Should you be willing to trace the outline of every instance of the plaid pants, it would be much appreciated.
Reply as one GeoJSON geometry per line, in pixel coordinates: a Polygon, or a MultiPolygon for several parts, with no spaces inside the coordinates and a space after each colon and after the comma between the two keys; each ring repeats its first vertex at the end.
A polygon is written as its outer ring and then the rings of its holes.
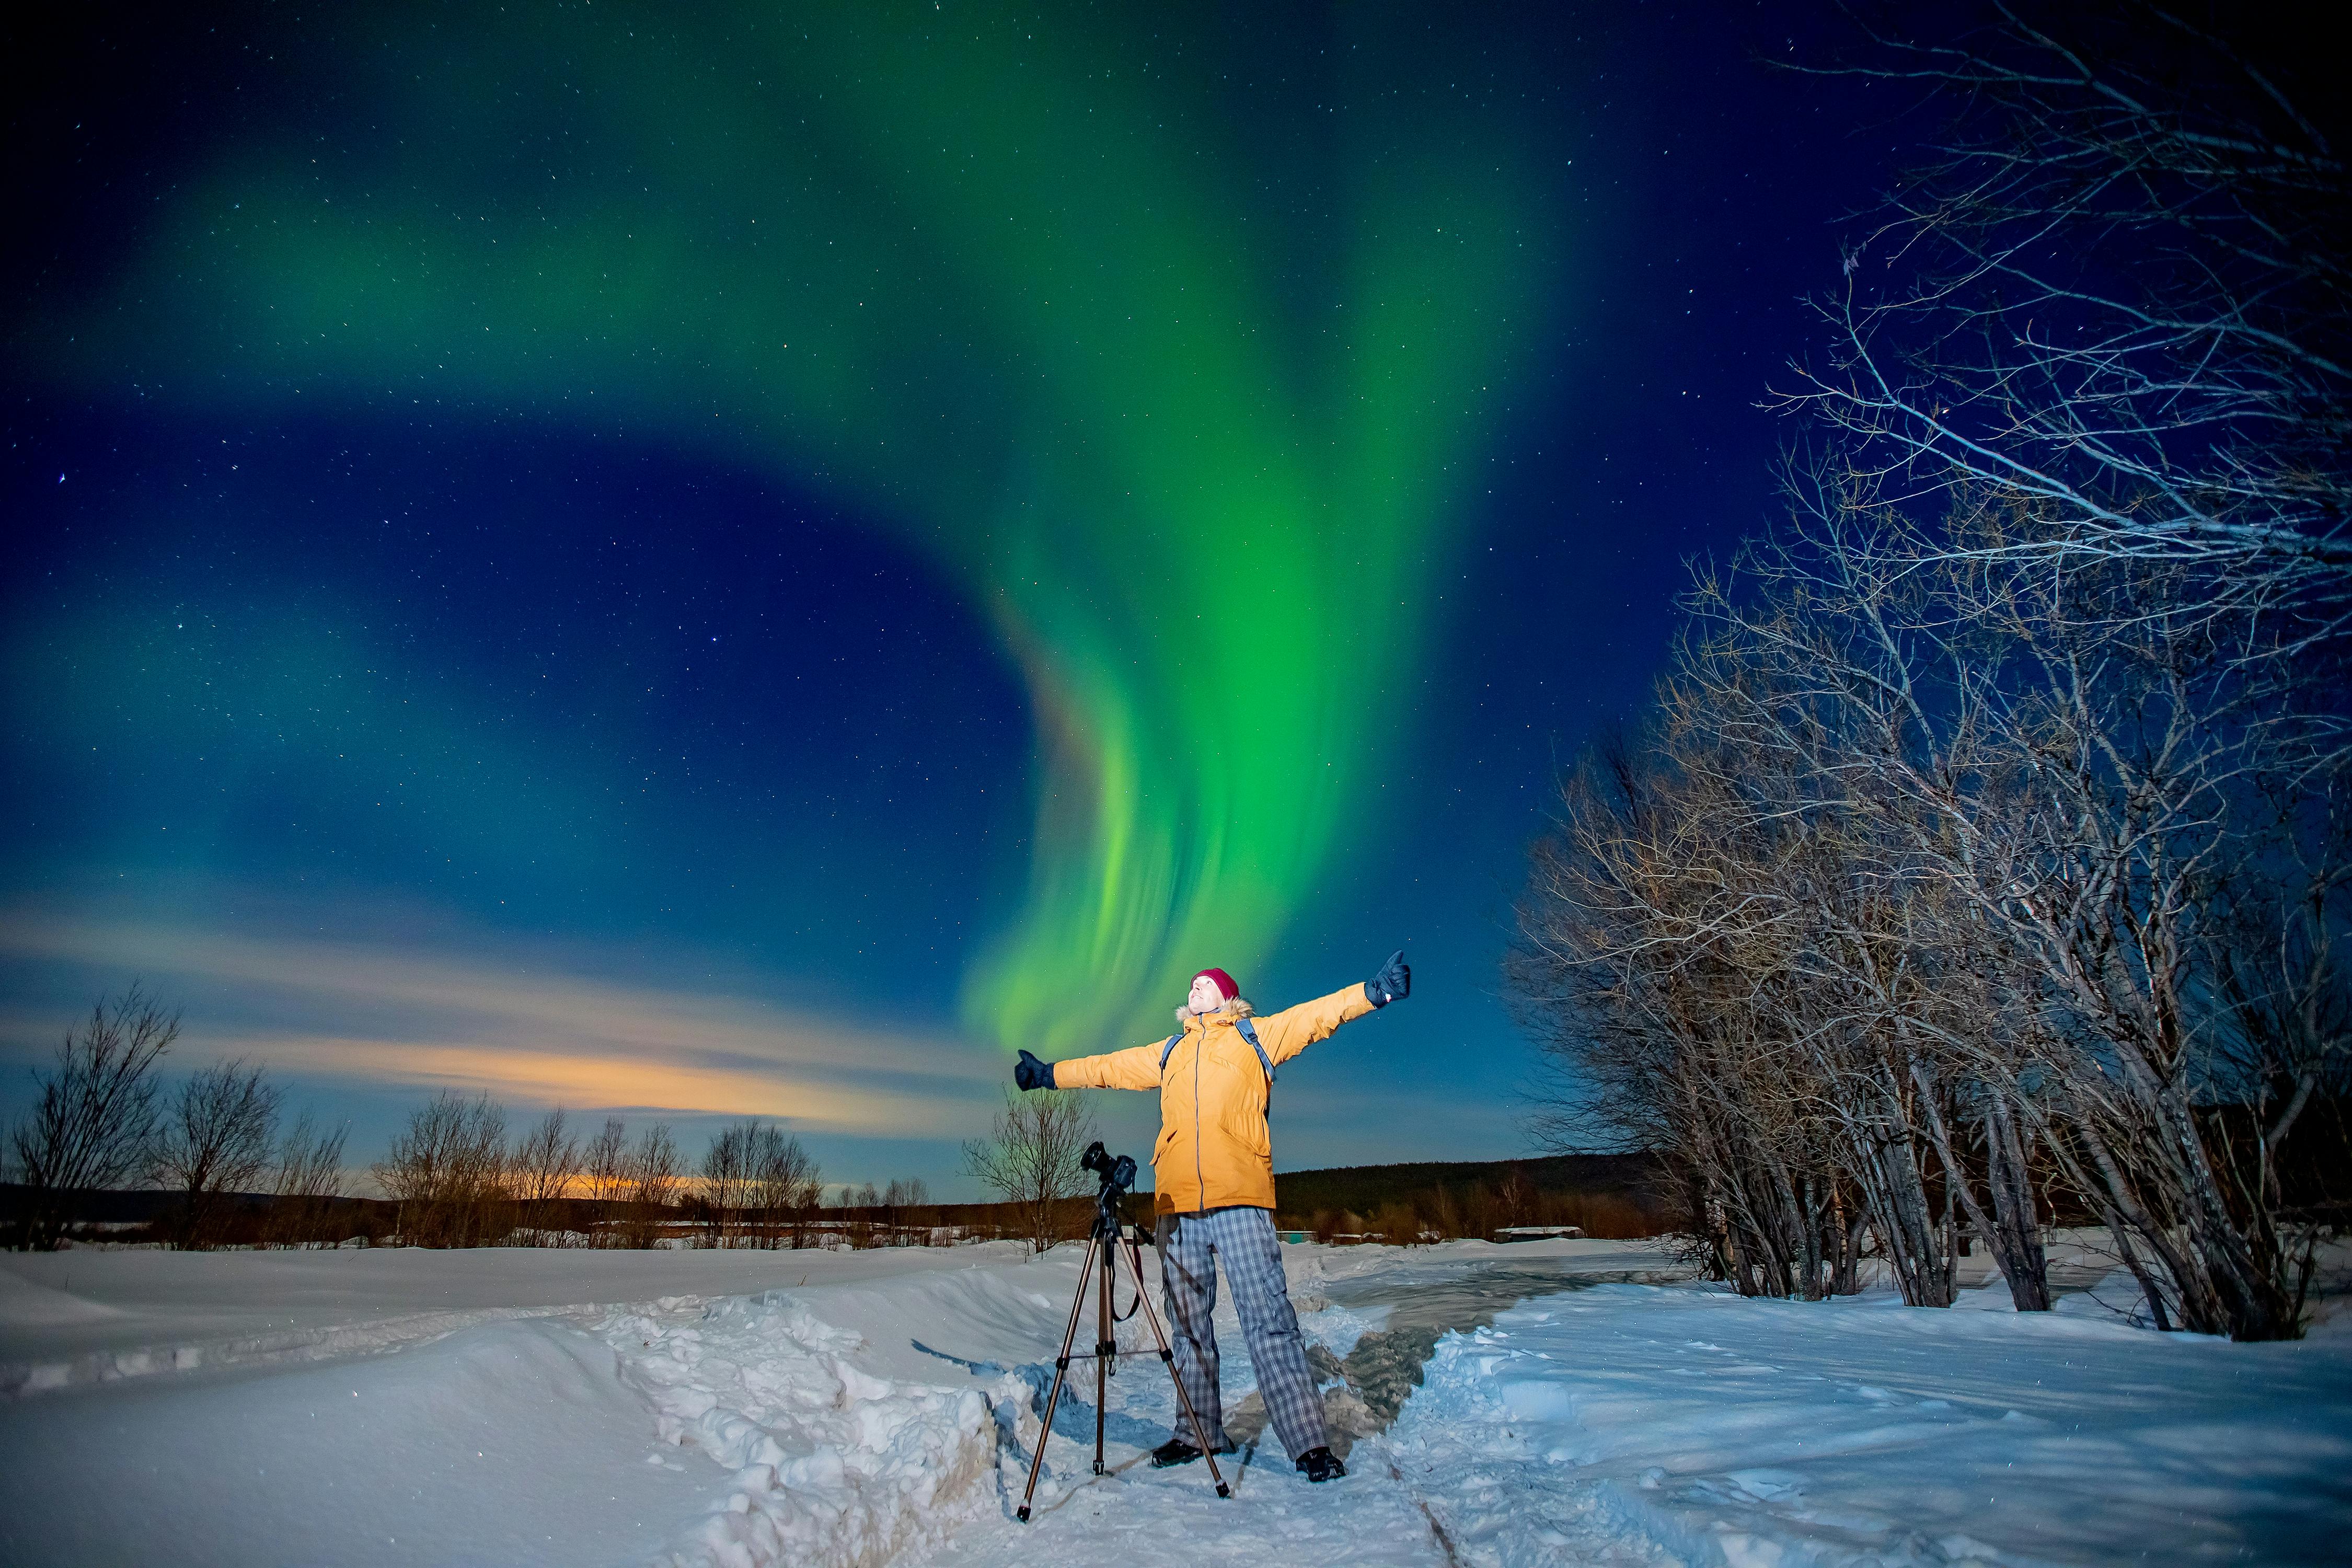
{"type": "Polygon", "coordinates": [[[1212,1320],[1217,1290],[1213,1258],[1222,1258],[1251,1361],[1273,1426],[1292,1458],[1328,1443],[1322,1403],[1306,1357],[1303,1340],[1290,1300],[1269,1210],[1252,1206],[1230,1206],[1197,1214],[1160,1215],[1156,1237],[1178,1375],[1207,1439],[1196,1433],[1189,1440],[1212,1450],[1225,1447],[1219,1382],[1219,1356],[1212,1320]]]}

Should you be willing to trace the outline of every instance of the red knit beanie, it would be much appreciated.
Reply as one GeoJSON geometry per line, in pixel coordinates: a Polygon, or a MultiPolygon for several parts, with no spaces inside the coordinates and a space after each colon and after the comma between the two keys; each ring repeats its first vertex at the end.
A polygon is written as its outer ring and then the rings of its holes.
{"type": "Polygon", "coordinates": [[[1223,999],[1230,1001],[1238,996],[1238,986],[1228,973],[1220,968],[1209,968],[1199,972],[1193,978],[1194,982],[1202,977],[1210,978],[1217,986],[1223,999]]]}

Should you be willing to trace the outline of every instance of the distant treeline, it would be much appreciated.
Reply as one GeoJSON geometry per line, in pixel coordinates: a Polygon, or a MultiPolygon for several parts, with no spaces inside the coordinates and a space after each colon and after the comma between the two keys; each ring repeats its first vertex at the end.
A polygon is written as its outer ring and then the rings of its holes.
{"type": "Polygon", "coordinates": [[[0,1247],[17,1247],[35,1210],[43,1210],[59,1239],[196,1246],[328,1246],[354,1237],[380,1239],[395,1228],[393,1204],[341,1195],[281,1195],[268,1192],[217,1192],[210,1194],[202,1241],[190,1242],[189,1199],[184,1190],[151,1188],[57,1191],[0,1182],[0,1247]]]}
{"type": "MultiPolygon", "coordinates": [[[[1018,1204],[904,1202],[920,1188],[908,1182],[879,1194],[845,1192],[838,1202],[777,1215],[772,1239],[745,1234],[741,1219],[724,1219],[702,1192],[682,1190],[649,1209],[627,1198],[563,1197],[537,1209],[534,1226],[518,1227],[510,1212],[466,1228],[426,1226],[400,1200],[348,1196],[292,1200],[265,1191],[219,1194],[207,1244],[217,1247],[357,1243],[467,1245],[447,1232],[464,1228],[477,1244],[886,1247],[1025,1237],[1029,1221],[1018,1204]]],[[[1607,1155],[1351,1167],[1277,1174],[1277,1225],[1327,1240],[1378,1239],[1405,1245],[1437,1237],[1487,1237],[1505,1226],[1571,1225],[1601,1238],[1658,1235],[1672,1227],[1657,1192],[1658,1167],[1644,1155],[1607,1155]]],[[[64,1233],[85,1241],[184,1245],[185,1193],[168,1189],[85,1190],[66,1194],[38,1194],[20,1184],[0,1183],[0,1228],[21,1216],[37,1199],[58,1204],[64,1233]]],[[[1093,1203],[1084,1198],[1064,1201],[1063,1234],[1081,1233],[1093,1203]]],[[[1127,1217],[1150,1228],[1152,1195],[1146,1191],[1128,1198],[1127,1217]]]]}
{"type": "MultiPolygon", "coordinates": [[[[862,1189],[838,1204],[812,1205],[800,1219],[797,1246],[825,1248],[935,1245],[1024,1237],[1024,1217],[1015,1204],[861,1202],[862,1189]]],[[[221,1194],[207,1246],[229,1247],[284,1245],[409,1245],[404,1202],[380,1198],[338,1197],[312,1205],[264,1192],[221,1194]],[[288,1223],[297,1211],[310,1224],[310,1233],[289,1243],[288,1223]]],[[[546,1213],[557,1240],[518,1235],[511,1226],[492,1241],[485,1226],[474,1245],[621,1245],[705,1247],[716,1244],[722,1228],[715,1207],[698,1194],[686,1194],[648,1215],[625,1199],[566,1198],[546,1213]],[[635,1235],[635,1243],[591,1239],[635,1235]]],[[[76,1241],[183,1246],[185,1194],[168,1189],[85,1190],[64,1194],[43,1194],[17,1183],[0,1183],[0,1229],[17,1221],[34,1201],[57,1203],[66,1237],[76,1241]]],[[[1075,1199],[1065,1205],[1068,1231],[1081,1232],[1092,1201],[1075,1199]]],[[[795,1229],[789,1216],[780,1223],[774,1246],[793,1247],[795,1229]]],[[[761,1241],[729,1233],[725,1246],[759,1246],[761,1241]]],[[[1148,1194],[1129,1210],[1148,1219],[1148,1194]]]]}
{"type": "Polygon", "coordinates": [[[1373,1235],[1400,1245],[1433,1237],[1491,1237],[1505,1226],[1575,1225],[1589,1236],[1617,1238],[1661,1235],[1674,1228],[1662,1168],[1654,1157],[1638,1154],[1554,1155],[1520,1161],[1424,1163],[1349,1167],[1276,1173],[1277,1225],[1311,1232],[1325,1240],[1373,1235]]]}

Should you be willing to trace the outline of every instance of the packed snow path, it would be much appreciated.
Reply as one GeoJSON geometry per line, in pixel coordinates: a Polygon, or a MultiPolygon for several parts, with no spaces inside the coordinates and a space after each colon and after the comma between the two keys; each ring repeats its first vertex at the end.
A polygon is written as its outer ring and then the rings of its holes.
{"type": "MultiPolygon", "coordinates": [[[[1065,1394],[1034,1524],[1011,1521],[1076,1273],[1076,1248],[1027,1262],[1008,1247],[871,1254],[65,1255],[0,1262],[0,1446],[18,1502],[0,1516],[0,1562],[815,1563],[1060,1568],[1129,1560],[1267,1563],[1715,1563],[2338,1560],[2352,1523],[2352,1334],[2282,1346],[2236,1346],[2137,1331],[2076,1297],[2061,1315],[2018,1317],[1997,1285],[1955,1312],[1906,1311],[1884,1296],[1825,1304],[1746,1301],[1705,1289],[1601,1282],[1655,1276],[1663,1258],[1639,1245],[1577,1243],[1287,1251],[1292,1279],[1352,1475],[1309,1488],[1269,1445],[1228,1462],[1236,1496],[1216,1500],[1200,1466],[1153,1472],[1144,1456],[1168,1432],[1174,1397],[1156,1359],[1129,1361],[1108,1400],[1109,1476],[1091,1476],[1092,1377],[1065,1394]],[[1409,1375],[1433,1340],[1423,1387],[1409,1375]]],[[[1227,1359],[1228,1425],[1245,1438],[1264,1425],[1242,1355],[1227,1359]]]]}

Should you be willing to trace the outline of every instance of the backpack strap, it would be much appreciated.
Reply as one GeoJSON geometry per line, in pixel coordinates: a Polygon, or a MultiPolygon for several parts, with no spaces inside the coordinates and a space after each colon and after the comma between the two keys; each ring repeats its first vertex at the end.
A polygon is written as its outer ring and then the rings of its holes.
{"type": "MultiPolygon", "coordinates": [[[[1237,1030],[1256,1054],[1271,1085],[1276,1079],[1276,1068],[1261,1042],[1251,1020],[1245,1016],[1235,1021],[1237,1030]]],[[[1183,1037],[1183,1031],[1180,1030],[1164,1043],[1159,1065],[1163,1074],[1173,1051],[1183,1037]]]]}
{"type": "Polygon", "coordinates": [[[1257,1055],[1265,1072],[1270,1087],[1276,1078],[1276,1068],[1268,1054],[1260,1041],[1252,1021],[1246,1016],[1236,1020],[1237,1029],[1257,1055]]]}

